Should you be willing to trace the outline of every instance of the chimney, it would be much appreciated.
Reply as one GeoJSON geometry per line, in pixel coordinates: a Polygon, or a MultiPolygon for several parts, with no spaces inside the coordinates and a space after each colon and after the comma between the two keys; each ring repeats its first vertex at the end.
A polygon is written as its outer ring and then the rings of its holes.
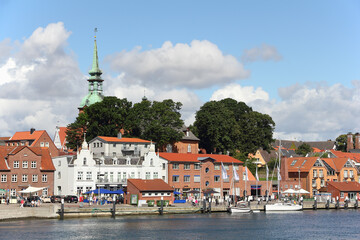
{"type": "Polygon", "coordinates": [[[31,128],[30,130],[30,134],[32,134],[35,130],[35,128],[31,128]]]}
{"type": "Polygon", "coordinates": [[[355,149],[360,149],[360,134],[358,133],[356,133],[355,136],[355,149]]]}
{"type": "Polygon", "coordinates": [[[347,152],[348,152],[353,149],[354,149],[353,140],[353,136],[351,132],[350,131],[347,135],[347,152]]]}

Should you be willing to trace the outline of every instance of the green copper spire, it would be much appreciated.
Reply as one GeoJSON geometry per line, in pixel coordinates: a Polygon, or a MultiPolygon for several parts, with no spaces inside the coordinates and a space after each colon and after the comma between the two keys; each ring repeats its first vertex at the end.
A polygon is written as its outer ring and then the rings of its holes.
{"type": "MultiPolygon", "coordinates": [[[[88,93],[82,100],[79,107],[78,108],[80,112],[85,108],[83,107],[89,106],[97,102],[101,102],[104,98],[103,94],[102,83],[105,80],[101,79],[101,77],[102,72],[99,68],[98,59],[97,46],[96,39],[96,35],[95,35],[94,44],[94,49],[93,58],[92,69],[89,71],[90,77],[88,80],[89,83],[88,88],[88,93]]],[[[95,33],[96,34],[97,30],[95,27],[95,33]]]]}
{"type": "MultiPolygon", "coordinates": [[[[96,34],[94,38],[94,46],[93,59],[92,68],[89,72],[90,76],[91,75],[90,79],[101,79],[101,77],[100,77],[102,73],[100,69],[99,70],[98,58],[97,47],[96,38],[96,34]]],[[[95,28],[95,35],[97,31],[97,28],[95,28]]]]}

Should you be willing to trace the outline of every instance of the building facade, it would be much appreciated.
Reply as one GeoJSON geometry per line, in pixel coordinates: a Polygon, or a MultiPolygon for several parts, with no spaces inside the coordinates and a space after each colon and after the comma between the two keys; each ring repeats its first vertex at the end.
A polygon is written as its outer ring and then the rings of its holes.
{"type": "Polygon", "coordinates": [[[54,174],[55,168],[52,162],[50,152],[48,148],[21,146],[15,147],[1,146],[0,153],[0,176],[1,174],[0,188],[8,190],[11,197],[16,197],[19,191],[23,190],[30,186],[44,188],[43,190],[33,194],[36,195],[52,195],[54,192],[53,185],[54,187],[54,174]]]}

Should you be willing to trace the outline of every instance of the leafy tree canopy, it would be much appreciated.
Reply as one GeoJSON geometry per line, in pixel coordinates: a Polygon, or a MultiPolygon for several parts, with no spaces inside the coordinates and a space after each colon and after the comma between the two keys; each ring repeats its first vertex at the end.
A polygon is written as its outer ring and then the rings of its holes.
{"type": "MultiPolygon", "coordinates": [[[[336,141],[336,150],[344,152],[347,152],[347,134],[343,134],[339,136],[338,136],[335,141],[336,141]]],[[[352,134],[353,138],[353,143],[355,143],[355,134],[352,134]]]]}
{"type": "Polygon", "coordinates": [[[306,156],[306,154],[312,152],[312,149],[310,145],[305,143],[304,143],[298,147],[299,148],[295,150],[295,153],[303,156],[306,156]]]}
{"type": "Polygon", "coordinates": [[[196,114],[196,119],[192,128],[192,130],[200,139],[200,147],[205,149],[209,153],[226,153],[228,150],[233,156],[238,150],[242,156],[246,156],[250,153],[255,153],[257,149],[262,148],[265,150],[270,150],[270,143],[273,141],[272,136],[275,124],[269,115],[260,113],[252,110],[252,108],[243,103],[230,98],[219,101],[211,101],[204,104],[196,114]]]}
{"type": "Polygon", "coordinates": [[[103,101],[94,104],[85,108],[83,113],[80,113],[75,122],[68,125],[67,135],[68,147],[75,149],[82,144],[84,131],[86,131],[86,140],[89,141],[97,136],[111,136],[115,137],[123,129],[124,136],[135,137],[155,141],[158,145],[162,146],[169,143],[173,143],[181,139],[182,133],[178,131],[182,126],[183,122],[180,118],[181,103],[170,100],[165,100],[161,102],[152,102],[145,100],[134,105],[126,99],[119,99],[115,97],[104,97],[103,101]]]}

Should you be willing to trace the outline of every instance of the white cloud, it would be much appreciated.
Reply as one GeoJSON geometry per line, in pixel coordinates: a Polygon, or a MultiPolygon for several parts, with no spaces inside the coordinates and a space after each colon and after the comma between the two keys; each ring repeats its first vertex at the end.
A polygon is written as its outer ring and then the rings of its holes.
{"type": "Polygon", "coordinates": [[[229,83],[239,79],[249,78],[250,72],[244,69],[242,64],[234,57],[230,55],[224,55],[215,44],[205,40],[203,41],[193,40],[190,45],[181,43],[174,45],[170,42],[165,42],[161,48],[143,51],[138,47],[129,52],[123,51],[107,58],[113,70],[119,72],[125,72],[126,74],[124,79],[127,84],[137,84],[145,86],[160,86],[164,88],[179,87],[205,88],[214,85],[229,83]]]}
{"type": "Polygon", "coordinates": [[[276,47],[265,44],[263,44],[259,47],[257,47],[250,49],[245,50],[243,55],[242,57],[242,61],[246,62],[263,61],[279,61],[283,58],[282,57],[278,52],[276,48],[276,47]]]}
{"type": "Polygon", "coordinates": [[[256,100],[265,100],[265,101],[269,100],[269,94],[262,89],[261,87],[254,89],[254,87],[253,86],[249,86],[243,87],[238,84],[230,84],[228,85],[215,91],[212,95],[210,100],[220,100],[226,98],[232,98],[238,101],[244,102],[247,103],[252,102],[256,100]]]}
{"type": "Polygon", "coordinates": [[[280,102],[268,98],[268,94],[260,88],[245,87],[235,84],[230,85],[216,91],[211,98],[213,100],[220,100],[227,97],[231,97],[239,101],[243,101],[257,111],[268,114],[272,117],[276,125],[274,136],[284,139],[311,140],[322,140],[335,139],[338,135],[350,132],[356,132],[360,131],[357,119],[360,119],[360,103],[359,99],[360,89],[360,81],[353,81],[354,88],[347,88],[341,84],[336,84],[328,87],[325,83],[318,83],[314,84],[308,83],[303,85],[297,84],[279,89],[280,102]]]}

